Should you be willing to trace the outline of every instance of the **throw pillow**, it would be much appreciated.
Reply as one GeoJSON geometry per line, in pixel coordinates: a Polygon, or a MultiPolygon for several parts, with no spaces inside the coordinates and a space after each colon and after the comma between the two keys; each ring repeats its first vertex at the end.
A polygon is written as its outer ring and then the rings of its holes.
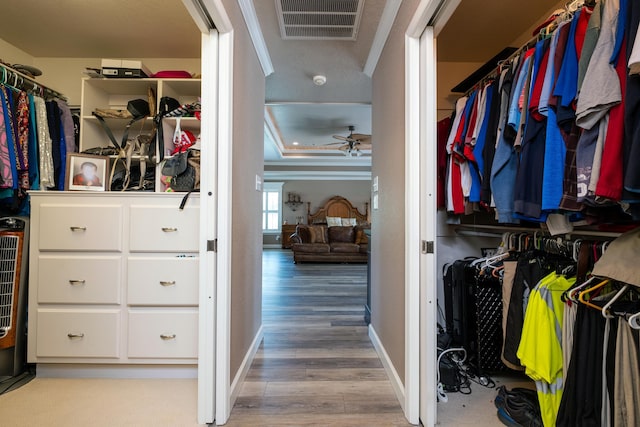
{"type": "Polygon", "coordinates": [[[355,226],[357,225],[356,218],[342,218],[341,221],[341,225],[344,226],[355,226]]]}
{"type": "Polygon", "coordinates": [[[311,226],[309,227],[310,237],[310,242],[313,243],[326,243],[326,239],[325,235],[326,235],[324,226],[311,226]]]}
{"type": "Polygon", "coordinates": [[[329,227],[337,226],[341,226],[342,224],[341,218],[339,217],[326,217],[327,225],[329,227]]]}

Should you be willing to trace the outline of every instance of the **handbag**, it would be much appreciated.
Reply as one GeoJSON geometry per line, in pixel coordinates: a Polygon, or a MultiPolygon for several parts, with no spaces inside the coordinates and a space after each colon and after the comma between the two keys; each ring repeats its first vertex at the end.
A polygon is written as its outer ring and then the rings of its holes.
{"type": "Polygon", "coordinates": [[[200,152],[197,150],[188,150],[179,153],[170,158],[166,159],[162,168],[162,173],[170,191],[191,192],[189,191],[199,190],[200,184],[200,152]]]}

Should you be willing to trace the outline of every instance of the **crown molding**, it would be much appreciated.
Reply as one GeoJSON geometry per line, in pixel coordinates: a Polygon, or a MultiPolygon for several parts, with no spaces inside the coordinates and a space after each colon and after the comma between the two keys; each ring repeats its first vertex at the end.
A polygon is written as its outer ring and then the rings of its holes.
{"type": "Polygon", "coordinates": [[[273,65],[268,50],[257,16],[252,0],[238,0],[238,3],[245,21],[257,55],[265,76],[268,76],[274,72],[273,65]]]}
{"type": "Polygon", "coordinates": [[[401,0],[388,0],[385,5],[369,54],[366,62],[363,71],[368,77],[372,77],[387,40],[402,2],[401,0]]]}
{"type": "Polygon", "coordinates": [[[358,180],[362,181],[371,180],[371,171],[264,171],[263,176],[264,180],[275,181],[305,180],[314,181],[345,180],[345,181],[358,180]]]}

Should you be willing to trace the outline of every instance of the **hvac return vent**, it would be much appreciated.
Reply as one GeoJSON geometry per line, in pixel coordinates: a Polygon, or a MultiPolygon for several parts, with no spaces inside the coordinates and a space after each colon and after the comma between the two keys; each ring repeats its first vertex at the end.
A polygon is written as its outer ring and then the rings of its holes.
{"type": "Polygon", "coordinates": [[[364,6],[364,0],[275,0],[282,39],[325,40],[356,40],[359,26],[364,6]]]}

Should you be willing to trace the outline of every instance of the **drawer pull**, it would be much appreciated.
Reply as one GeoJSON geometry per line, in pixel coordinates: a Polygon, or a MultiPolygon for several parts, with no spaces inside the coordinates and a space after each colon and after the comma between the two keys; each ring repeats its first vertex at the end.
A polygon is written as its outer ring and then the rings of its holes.
{"type": "Polygon", "coordinates": [[[84,337],[84,333],[76,334],[72,333],[68,333],[67,335],[69,339],[82,338],[84,337]]]}
{"type": "Polygon", "coordinates": [[[74,280],[70,279],[69,281],[70,285],[75,286],[79,285],[83,285],[87,282],[84,280],[74,280]]]}
{"type": "Polygon", "coordinates": [[[178,231],[178,228],[174,227],[162,227],[162,231],[167,233],[170,232],[174,232],[178,231]]]}
{"type": "Polygon", "coordinates": [[[170,334],[172,335],[165,334],[161,334],[160,337],[163,340],[171,340],[176,338],[176,334],[170,334]]]}
{"type": "Polygon", "coordinates": [[[70,229],[72,232],[85,231],[87,230],[87,227],[85,227],[71,226],[70,229]]]}
{"type": "Polygon", "coordinates": [[[160,284],[165,287],[170,286],[174,286],[176,283],[176,281],[160,281],[160,284]]]}

